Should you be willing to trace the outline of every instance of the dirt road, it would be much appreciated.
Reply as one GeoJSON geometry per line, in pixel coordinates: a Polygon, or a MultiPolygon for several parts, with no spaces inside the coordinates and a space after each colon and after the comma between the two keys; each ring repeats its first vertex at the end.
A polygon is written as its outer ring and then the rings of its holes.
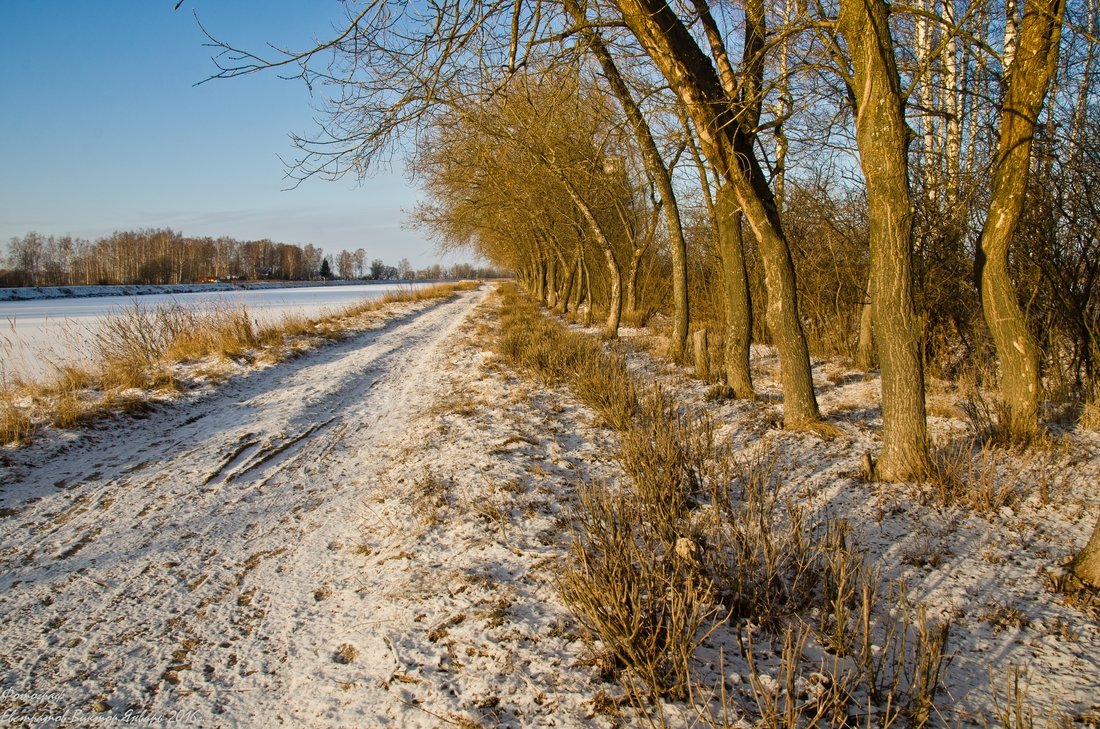
{"type": "MultiPolygon", "coordinates": [[[[425,538],[421,515],[410,515],[399,464],[415,479],[413,462],[442,435],[427,428],[425,416],[455,392],[456,380],[471,380],[483,353],[457,346],[458,333],[486,293],[478,291],[392,319],[385,327],[236,380],[197,402],[161,408],[144,420],[119,419],[66,445],[23,452],[6,470],[0,526],[0,674],[9,716],[69,714],[89,723],[111,717],[144,716],[150,725],[255,726],[438,724],[436,712],[495,707],[479,683],[431,714],[418,694],[449,694],[421,675],[424,660],[444,681],[466,662],[443,637],[473,614],[445,604],[460,583],[469,598],[478,593],[447,567],[447,544],[417,563],[425,538]],[[438,645],[439,656],[415,656],[438,645]]],[[[523,556],[532,562],[540,554],[508,546],[494,563],[523,556]]],[[[532,634],[559,617],[549,607],[544,617],[529,615],[532,634]]],[[[459,454],[442,464],[452,469],[477,456],[459,454]]],[[[454,503],[454,494],[441,493],[434,510],[454,503]]],[[[500,546],[472,534],[478,550],[500,546]]]]}

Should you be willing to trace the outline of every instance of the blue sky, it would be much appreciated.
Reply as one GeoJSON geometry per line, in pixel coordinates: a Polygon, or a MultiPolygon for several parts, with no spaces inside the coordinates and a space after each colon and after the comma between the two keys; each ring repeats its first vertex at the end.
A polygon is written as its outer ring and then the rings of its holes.
{"type": "Polygon", "coordinates": [[[315,35],[323,37],[342,16],[338,0],[187,0],[179,11],[172,10],[176,0],[101,0],[97,2],[13,0],[5,1],[0,46],[0,244],[31,231],[95,238],[120,228],[169,227],[189,235],[218,235],[319,245],[331,253],[358,248],[391,264],[407,257],[418,268],[438,259],[434,246],[418,232],[402,229],[416,198],[396,159],[394,172],[364,180],[310,181],[291,191],[280,157],[293,158],[289,132],[307,135],[315,129],[310,96],[302,84],[270,74],[196,84],[216,71],[192,11],[212,33],[241,47],[261,49],[267,42],[294,49],[305,47],[315,35]]]}

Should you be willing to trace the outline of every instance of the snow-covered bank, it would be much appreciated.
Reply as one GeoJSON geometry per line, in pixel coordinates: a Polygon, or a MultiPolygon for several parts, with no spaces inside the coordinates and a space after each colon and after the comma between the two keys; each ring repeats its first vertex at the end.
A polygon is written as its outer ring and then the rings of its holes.
{"type": "MultiPolygon", "coordinates": [[[[764,460],[774,464],[776,503],[795,503],[810,524],[842,523],[850,532],[848,542],[880,575],[883,594],[903,583],[909,603],[923,605],[934,623],[950,622],[947,662],[933,726],[1100,726],[1100,597],[1091,594],[1068,598],[1054,587],[1068,557],[1084,546],[1100,512],[1100,435],[1069,423],[1055,424],[1047,440],[1022,449],[978,444],[964,414],[968,397],[953,382],[929,381],[929,427],[938,459],[946,466],[945,484],[873,483],[863,478],[861,459],[882,449],[879,375],[854,369],[844,359],[814,361],[814,385],[823,416],[836,434],[783,430],[778,356],[772,347],[752,346],[753,381],[760,397],[754,402],[712,398],[712,386],[689,377],[689,371],[649,354],[646,330],[622,331],[630,366],[641,381],[658,385],[680,405],[712,420],[718,440],[741,463],[764,460]],[[936,489],[952,487],[960,489],[954,503],[938,494],[936,489]]],[[[784,641],[763,634],[753,669],[738,653],[739,630],[720,630],[696,653],[703,686],[724,685],[736,704],[756,708],[757,688],[744,678],[757,669],[764,684],[780,690],[786,675],[781,656],[784,641]]],[[[832,655],[807,651],[803,662],[826,673],[832,655]]],[[[856,726],[868,723],[865,716],[857,714],[856,726]]]]}
{"type": "Polygon", "coordinates": [[[0,301],[22,301],[46,299],[118,296],[130,297],[134,296],[256,290],[287,288],[306,288],[324,286],[363,285],[406,285],[430,283],[439,283],[435,281],[395,281],[336,280],[332,281],[246,281],[230,283],[203,283],[164,285],[108,285],[53,287],[0,287],[0,301]]]}
{"type": "Polygon", "coordinates": [[[0,385],[16,379],[40,380],[68,366],[85,367],[107,320],[125,315],[136,306],[149,310],[164,306],[199,309],[244,308],[258,325],[272,325],[289,316],[320,317],[361,301],[390,294],[429,287],[427,282],[394,283],[352,281],[304,286],[284,285],[277,282],[259,282],[242,286],[218,284],[171,287],[89,287],[72,289],[72,296],[52,296],[63,289],[45,291],[51,296],[26,298],[30,289],[18,290],[24,298],[0,303],[0,385]]]}

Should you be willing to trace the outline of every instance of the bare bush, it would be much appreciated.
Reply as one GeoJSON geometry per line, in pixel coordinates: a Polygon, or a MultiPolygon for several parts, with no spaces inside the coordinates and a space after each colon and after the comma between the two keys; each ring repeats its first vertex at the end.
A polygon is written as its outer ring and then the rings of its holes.
{"type": "Polygon", "coordinates": [[[590,633],[609,652],[613,669],[627,669],[642,682],[651,697],[687,698],[690,682],[690,659],[704,636],[704,626],[715,627],[716,612],[708,583],[698,579],[692,561],[668,545],[655,533],[633,497],[601,484],[579,487],[576,533],[572,546],[573,561],[566,567],[560,582],[563,599],[590,633]]]}
{"type": "Polygon", "coordinates": [[[690,499],[704,489],[704,469],[711,459],[714,442],[713,429],[706,418],[695,419],[679,411],[661,390],[655,389],[642,398],[639,414],[631,427],[623,430],[618,453],[618,460],[632,481],[634,489],[646,511],[646,517],[655,527],[666,544],[673,544],[680,535],[679,524],[688,511],[690,499]]]}

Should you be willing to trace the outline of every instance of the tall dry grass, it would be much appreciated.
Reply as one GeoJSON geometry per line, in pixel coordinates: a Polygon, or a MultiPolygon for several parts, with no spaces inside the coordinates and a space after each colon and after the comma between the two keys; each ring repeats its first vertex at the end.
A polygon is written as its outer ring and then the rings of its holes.
{"type": "Polygon", "coordinates": [[[12,444],[19,445],[31,441],[37,430],[37,426],[23,408],[16,404],[14,393],[8,391],[0,392],[0,444],[12,444]]]}
{"type": "Polygon", "coordinates": [[[151,307],[135,302],[132,306],[103,322],[94,340],[95,384],[104,389],[123,389],[173,386],[174,381],[167,369],[172,365],[209,357],[237,358],[261,346],[263,339],[261,332],[244,307],[218,304],[202,309],[174,304],[151,307]]]}

